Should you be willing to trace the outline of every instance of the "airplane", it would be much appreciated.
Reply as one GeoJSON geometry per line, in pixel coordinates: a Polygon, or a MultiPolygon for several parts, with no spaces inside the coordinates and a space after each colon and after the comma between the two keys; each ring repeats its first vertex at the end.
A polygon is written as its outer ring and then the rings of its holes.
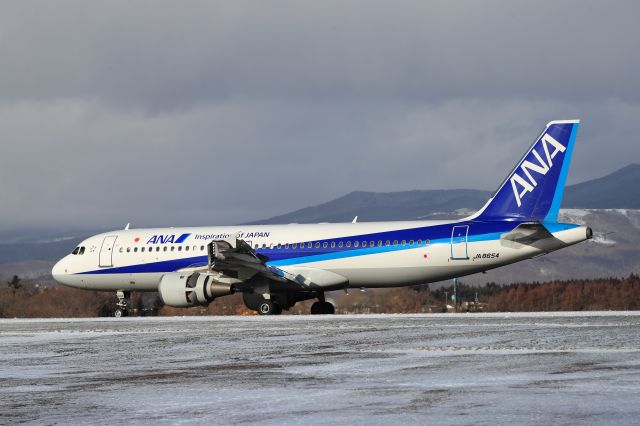
{"type": "Polygon", "coordinates": [[[543,255],[592,238],[592,229],[586,226],[558,222],[559,211],[580,120],[560,120],[550,122],[493,195],[477,213],[463,219],[450,221],[407,221],[306,224],[134,229],[127,228],[93,236],[85,240],[52,268],[52,275],[59,283],[76,288],[116,292],[115,316],[128,316],[131,292],[158,292],[164,304],[175,307],[206,306],[215,300],[236,293],[242,293],[245,306],[261,315],[278,315],[301,301],[318,299],[311,307],[311,314],[334,314],[336,307],[324,298],[327,292],[352,288],[379,288],[419,285],[466,276],[543,255]]]}

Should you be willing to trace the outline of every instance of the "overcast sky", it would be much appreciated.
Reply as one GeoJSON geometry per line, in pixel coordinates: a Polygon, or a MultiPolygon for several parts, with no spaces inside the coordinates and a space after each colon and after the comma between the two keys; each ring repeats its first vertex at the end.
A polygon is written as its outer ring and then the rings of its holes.
{"type": "Polygon", "coordinates": [[[387,191],[454,188],[495,189],[542,128],[551,119],[582,118],[569,181],[573,183],[604,175],[633,162],[640,162],[640,3],[636,1],[553,1],[548,3],[527,1],[282,1],[18,1],[0,3],[0,229],[47,227],[110,228],[131,222],[134,227],[229,224],[265,218],[332,199],[354,190],[387,191]]]}

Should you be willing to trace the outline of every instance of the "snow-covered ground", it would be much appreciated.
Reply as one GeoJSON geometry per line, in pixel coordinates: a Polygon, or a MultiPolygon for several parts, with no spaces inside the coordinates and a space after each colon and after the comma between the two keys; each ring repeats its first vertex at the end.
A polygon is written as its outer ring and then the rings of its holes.
{"type": "Polygon", "coordinates": [[[0,423],[165,423],[356,424],[466,424],[637,423],[640,411],[640,313],[526,314],[394,315],[307,317],[298,316],[56,320],[0,320],[0,423]]]}

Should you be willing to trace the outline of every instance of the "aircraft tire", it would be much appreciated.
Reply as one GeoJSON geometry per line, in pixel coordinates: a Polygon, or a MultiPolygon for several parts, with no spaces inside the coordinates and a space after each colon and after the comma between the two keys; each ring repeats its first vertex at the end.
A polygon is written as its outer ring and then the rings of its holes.
{"type": "Polygon", "coordinates": [[[323,301],[324,313],[324,314],[328,314],[331,315],[335,314],[335,308],[333,304],[325,301],[324,303],[323,301]]]}
{"type": "Polygon", "coordinates": [[[311,313],[312,315],[335,314],[335,309],[334,305],[328,302],[322,302],[318,301],[320,302],[315,302],[311,307],[311,313]]]}
{"type": "Polygon", "coordinates": [[[275,308],[273,303],[269,300],[264,300],[266,301],[261,302],[259,306],[258,307],[258,314],[261,315],[273,315],[275,311],[275,308]]]}
{"type": "Polygon", "coordinates": [[[283,312],[283,308],[278,304],[274,304],[273,309],[273,315],[279,315],[283,312]]]}
{"type": "Polygon", "coordinates": [[[316,302],[312,304],[310,311],[311,315],[317,315],[322,313],[321,310],[321,306],[322,302],[316,302]]]}

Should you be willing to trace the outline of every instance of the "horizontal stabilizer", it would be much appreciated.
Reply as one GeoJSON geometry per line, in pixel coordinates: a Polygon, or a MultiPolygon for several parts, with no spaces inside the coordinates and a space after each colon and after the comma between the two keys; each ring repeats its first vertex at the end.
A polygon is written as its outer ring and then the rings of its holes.
{"type": "Polygon", "coordinates": [[[535,242],[554,237],[542,223],[534,222],[527,222],[519,225],[508,233],[502,235],[500,239],[504,240],[511,241],[526,245],[529,245],[535,242]]]}

